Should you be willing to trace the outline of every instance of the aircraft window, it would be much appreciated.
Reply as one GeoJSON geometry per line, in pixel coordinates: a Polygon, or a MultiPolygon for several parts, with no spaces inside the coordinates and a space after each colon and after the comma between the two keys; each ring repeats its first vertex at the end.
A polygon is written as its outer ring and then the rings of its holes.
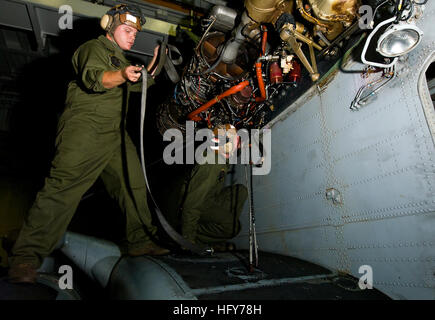
{"type": "Polygon", "coordinates": [[[430,59],[426,65],[427,67],[424,72],[420,73],[420,78],[418,82],[418,89],[423,108],[427,123],[435,143],[435,53],[433,53],[430,59]]]}
{"type": "Polygon", "coordinates": [[[426,71],[426,79],[432,102],[435,108],[435,63],[431,63],[431,64],[426,71]]]}

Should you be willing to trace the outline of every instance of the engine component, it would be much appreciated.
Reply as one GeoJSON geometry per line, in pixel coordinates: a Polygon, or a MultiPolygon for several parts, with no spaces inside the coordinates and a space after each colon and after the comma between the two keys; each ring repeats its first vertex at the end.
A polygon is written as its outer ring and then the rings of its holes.
{"type": "Polygon", "coordinates": [[[258,23],[270,23],[274,24],[281,15],[286,12],[292,12],[293,8],[293,1],[277,0],[246,0],[245,4],[249,17],[254,21],[258,23]]]}
{"type": "Polygon", "coordinates": [[[299,64],[294,60],[292,62],[292,68],[290,73],[289,74],[289,78],[291,82],[296,83],[300,81],[301,75],[301,68],[299,64]]]}
{"type": "Polygon", "coordinates": [[[292,59],[293,61],[293,55],[287,55],[284,50],[282,55],[281,62],[281,64],[280,65],[283,70],[283,73],[286,74],[290,72],[292,70],[293,66],[292,59]]]}
{"type": "Polygon", "coordinates": [[[282,74],[283,74],[282,70],[279,66],[277,62],[273,62],[270,66],[270,72],[269,70],[270,76],[270,82],[276,84],[276,83],[280,83],[283,81],[282,74]]]}
{"type": "Polygon", "coordinates": [[[220,5],[218,5],[213,7],[211,12],[210,15],[215,21],[213,27],[218,30],[224,32],[225,32],[229,31],[233,29],[235,24],[235,20],[237,16],[237,12],[234,10],[227,7],[220,5]]]}
{"type": "Polygon", "coordinates": [[[320,19],[325,21],[336,22],[343,22],[346,26],[350,26],[350,25],[357,15],[357,10],[360,5],[360,0],[308,0],[309,3],[315,15],[320,19]]]}
{"type": "Polygon", "coordinates": [[[280,35],[281,39],[285,41],[289,44],[291,48],[296,54],[309,72],[312,80],[317,81],[319,77],[319,74],[317,70],[317,65],[315,57],[314,52],[313,46],[319,47],[314,42],[307,38],[304,38],[309,48],[312,66],[308,61],[303,52],[300,45],[296,39],[302,36],[294,30],[294,26],[290,24],[286,24],[282,29],[280,35]]]}
{"type": "Polygon", "coordinates": [[[222,99],[226,97],[234,94],[241,91],[244,88],[249,85],[249,81],[244,81],[239,84],[232,87],[216,97],[192,112],[188,114],[188,119],[194,120],[199,122],[202,118],[197,115],[200,113],[207,110],[210,107],[221,100],[222,99]]]}
{"type": "Polygon", "coordinates": [[[220,125],[233,125],[236,129],[245,128],[259,128],[264,124],[267,113],[274,109],[271,99],[286,86],[296,86],[301,78],[301,63],[308,71],[313,82],[319,79],[315,50],[323,52],[335,44],[335,38],[339,39],[347,25],[355,19],[358,0],[343,1],[339,0],[310,1],[294,0],[245,0],[246,10],[241,15],[236,27],[237,16],[235,10],[220,6],[214,7],[208,17],[202,21],[203,32],[190,61],[185,67],[181,79],[175,88],[174,95],[159,107],[157,119],[159,131],[163,134],[168,128],[177,128],[185,132],[185,120],[195,120],[197,128],[204,127],[214,128],[220,125]],[[303,21],[295,21],[299,16],[293,16],[294,3],[303,17],[303,21]],[[307,50],[301,47],[304,43],[308,46],[307,50]],[[278,33],[278,37],[268,33],[278,33]]]}
{"type": "Polygon", "coordinates": [[[329,42],[333,40],[342,33],[344,29],[350,26],[357,16],[357,10],[360,5],[360,0],[308,0],[309,4],[306,5],[308,9],[314,13],[315,17],[310,14],[305,8],[302,0],[296,0],[296,6],[301,15],[309,22],[314,24],[313,30],[313,34],[319,37],[319,43],[323,46],[329,45],[329,42]]]}
{"type": "Polygon", "coordinates": [[[307,21],[319,26],[323,27],[326,30],[332,28],[332,23],[327,21],[320,21],[312,16],[305,10],[302,0],[296,0],[296,5],[298,10],[303,18],[307,20],[307,21]]]}
{"type": "Polygon", "coordinates": [[[245,39],[244,35],[242,33],[243,28],[246,23],[244,23],[245,17],[246,19],[246,15],[245,14],[242,18],[242,22],[239,26],[236,31],[235,38],[226,45],[223,52],[222,57],[222,61],[227,64],[233,63],[235,60],[237,56],[239,49],[241,45],[245,39]]]}

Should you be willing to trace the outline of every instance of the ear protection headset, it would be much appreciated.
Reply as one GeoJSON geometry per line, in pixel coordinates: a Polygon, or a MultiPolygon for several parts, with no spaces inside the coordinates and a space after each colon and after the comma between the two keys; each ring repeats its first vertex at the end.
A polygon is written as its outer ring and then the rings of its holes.
{"type": "Polygon", "coordinates": [[[130,8],[125,4],[120,4],[113,7],[102,17],[100,21],[100,25],[105,32],[110,32],[114,25],[117,19],[119,24],[126,24],[136,28],[139,31],[141,31],[141,26],[145,23],[145,19],[139,10],[130,8]]]}

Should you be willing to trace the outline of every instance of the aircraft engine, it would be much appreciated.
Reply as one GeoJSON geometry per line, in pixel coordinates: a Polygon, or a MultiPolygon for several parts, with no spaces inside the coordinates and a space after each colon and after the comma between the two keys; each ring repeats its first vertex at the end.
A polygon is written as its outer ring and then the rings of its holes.
{"type": "Polygon", "coordinates": [[[237,128],[259,128],[265,124],[265,115],[273,109],[270,99],[284,88],[297,86],[301,76],[301,64],[307,69],[312,81],[318,80],[319,74],[317,70],[316,53],[322,51],[326,52],[333,47],[332,41],[348,28],[357,17],[358,0],[345,1],[341,0],[310,0],[305,2],[301,0],[292,1],[274,0],[270,1],[260,0],[245,0],[245,11],[239,16],[235,10],[222,6],[215,6],[207,17],[202,22],[203,32],[194,50],[194,54],[184,70],[180,80],[176,85],[174,95],[158,108],[157,121],[159,131],[163,134],[167,129],[178,128],[184,132],[186,120],[193,120],[198,127],[214,128],[219,125],[230,124],[237,128]],[[280,40],[272,47],[267,38],[272,34],[280,40]],[[306,57],[307,52],[311,61],[306,57]]]}

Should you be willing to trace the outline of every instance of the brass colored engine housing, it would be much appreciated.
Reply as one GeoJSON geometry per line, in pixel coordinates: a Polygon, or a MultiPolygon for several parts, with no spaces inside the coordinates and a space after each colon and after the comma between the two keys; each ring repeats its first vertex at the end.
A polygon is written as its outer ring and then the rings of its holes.
{"type": "Polygon", "coordinates": [[[311,7],[315,16],[322,20],[334,22],[339,21],[350,23],[354,20],[357,15],[357,11],[360,4],[360,0],[308,0],[311,7]]]}
{"type": "Polygon", "coordinates": [[[274,24],[281,14],[285,12],[291,13],[293,9],[294,1],[292,0],[245,0],[245,6],[249,16],[251,19],[258,23],[270,23],[274,24]]]}

